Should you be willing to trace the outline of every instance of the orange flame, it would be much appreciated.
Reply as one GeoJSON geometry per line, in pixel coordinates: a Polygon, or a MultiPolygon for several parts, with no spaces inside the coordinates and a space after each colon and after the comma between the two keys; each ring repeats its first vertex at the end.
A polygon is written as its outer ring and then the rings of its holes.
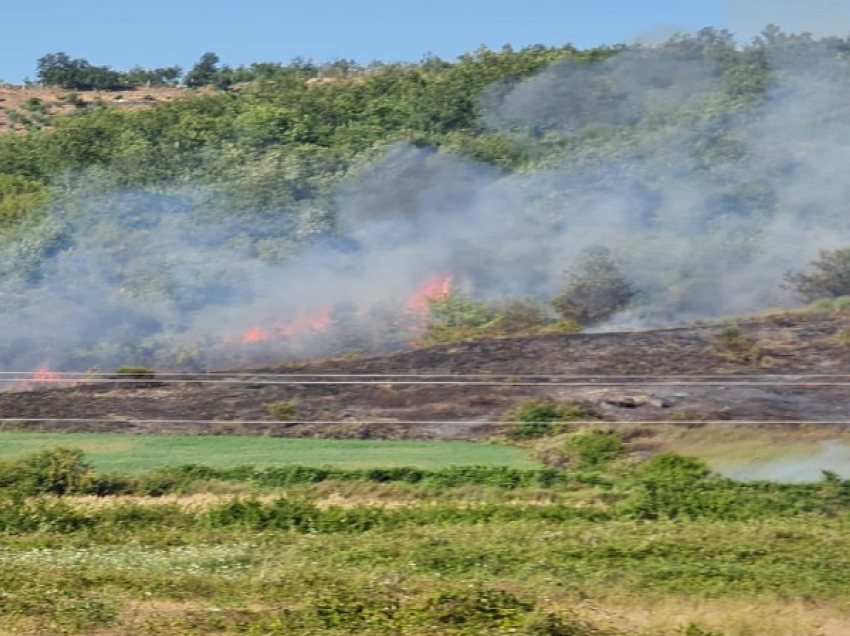
{"type": "MultiPolygon", "coordinates": [[[[320,333],[331,325],[331,313],[329,308],[323,308],[315,311],[300,313],[293,319],[273,327],[253,326],[236,338],[224,338],[224,342],[230,343],[237,341],[247,345],[279,339],[304,337],[320,333]]],[[[408,299],[405,304],[407,313],[416,318],[419,325],[409,327],[409,330],[417,333],[422,331],[430,313],[429,300],[444,298],[452,292],[453,275],[445,272],[438,272],[428,277],[408,299]]]]}
{"type": "Polygon", "coordinates": [[[441,272],[434,274],[428,278],[408,301],[407,306],[408,311],[424,320],[428,317],[430,310],[429,300],[435,299],[444,298],[450,294],[453,280],[453,276],[449,273],[441,272]]]}
{"type": "Polygon", "coordinates": [[[34,372],[31,381],[34,382],[47,382],[56,381],[62,378],[60,375],[51,371],[47,367],[42,367],[34,372]]]}
{"type": "Polygon", "coordinates": [[[299,315],[293,320],[283,324],[278,327],[278,332],[281,336],[292,337],[307,335],[323,331],[331,324],[330,309],[324,308],[316,312],[299,315]]]}
{"type": "Polygon", "coordinates": [[[329,309],[325,308],[316,312],[300,314],[290,321],[281,324],[274,328],[265,328],[258,326],[252,327],[242,334],[241,339],[242,344],[248,344],[272,340],[280,338],[304,336],[320,332],[327,328],[331,321],[329,309]]]}
{"type": "Polygon", "coordinates": [[[242,336],[241,340],[243,344],[254,343],[272,339],[274,334],[257,326],[255,326],[247,330],[242,336]]]}
{"type": "Polygon", "coordinates": [[[32,373],[31,377],[22,383],[25,387],[34,388],[42,384],[59,382],[63,379],[60,374],[52,372],[46,366],[38,369],[32,373]]]}

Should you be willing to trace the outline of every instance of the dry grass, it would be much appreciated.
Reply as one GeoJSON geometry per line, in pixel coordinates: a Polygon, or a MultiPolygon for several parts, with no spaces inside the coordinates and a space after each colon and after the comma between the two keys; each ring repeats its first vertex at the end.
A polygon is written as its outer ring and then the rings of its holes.
{"type": "Polygon", "coordinates": [[[685,627],[691,623],[727,636],[847,636],[850,632],[850,616],[843,605],[828,603],[813,603],[796,600],[762,600],[756,603],[751,599],[703,599],[670,597],[650,601],[639,599],[618,601],[607,611],[599,610],[600,614],[609,616],[614,624],[627,629],[627,633],[638,631],[660,634],[669,634],[676,626],[685,627]]]}
{"type": "Polygon", "coordinates": [[[809,457],[820,451],[820,442],[833,441],[850,442],[850,430],[845,427],[795,425],[739,425],[715,423],[708,423],[685,427],[674,425],[624,425],[621,429],[629,440],[632,450],[668,451],[700,457],[709,460],[748,460],[761,461],[782,457],[809,457]]]}
{"type": "Polygon", "coordinates": [[[48,116],[64,115],[77,111],[78,107],[71,102],[69,95],[74,92],[85,104],[104,103],[118,108],[131,110],[149,107],[157,103],[166,102],[199,94],[195,90],[176,87],[154,87],[115,91],[73,91],[56,88],[29,88],[4,86],[0,88],[0,132],[22,132],[27,128],[19,123],[14,123],[9,119],[8,111],[14,111],[27,116],[27,102],[33,98],[41,101],[48,116]]]}

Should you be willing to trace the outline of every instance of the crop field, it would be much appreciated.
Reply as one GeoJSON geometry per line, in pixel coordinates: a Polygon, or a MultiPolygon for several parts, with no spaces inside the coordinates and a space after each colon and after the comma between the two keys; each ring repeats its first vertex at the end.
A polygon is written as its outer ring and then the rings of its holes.
{"type": "Polygon", "coordinates": [[[520,449],[483,443],[374,440],[291,439],[285,438],[218,436],[180,436],[43,433],[0,432],[0,458],[11,458],[21,454],[59,446],[79,448],[85,452],[96,469],[103,471],[139,472],[171,465],[196,464],[220,468],[242,465],[264,466],[293,464],[313,466],[325,465],[349,468],[408,466],[437,469],[449,466],[504,466],[516,468],[534,468],[540,465],[520,449]]]}

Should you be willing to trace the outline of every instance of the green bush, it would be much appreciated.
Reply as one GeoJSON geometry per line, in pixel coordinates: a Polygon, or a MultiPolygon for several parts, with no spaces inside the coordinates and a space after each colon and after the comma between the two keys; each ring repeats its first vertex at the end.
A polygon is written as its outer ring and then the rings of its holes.
{"type": "Polygon", "coordinates": [[[118,368],[115,373],[119,378],[150,379],[155,379],[156,373],[152,370],[143,366],[129,365],[125,365],[118,368]]]}
{"type": "Polygon", "coordinates": [[[284,422],[294,420],[297,416],[297,408],[294,403],[287,401],[283,401],[279,402],[273,403],[266,405],[266,409],[269,416],[276,421],[284,422]]]}
{"type": "Polygon", "coordinates": [[[550,399],[534,400],[520,404],[509,412],[508,419],[515,423],[508,435],[514,439],[532,439],[563,432],[565,424],[572,421],[598,420],[602,419],[600,415],[592,409],[578,404],[562,404],[550,399]]]}
{"type": "Polygon", "coordinates": [[[429,299],[430,321],[426,333],[426,340],[430,343],[436,344],[460,341],[493,333],[500,324],[501,317],[488,302],[481,301],[456,293],[452,293],[443,297],[429,299]]]}
{"type": "Polygon", "coordinates": [[[15,460],[7,460],[0,462],[0,489],[26,496],[44,494],[62,495],[69,494],[83,494],[95,491],[97,484],[97,478],[91,465],[84,460],[83,452],[79,449],[55,448],[34,453],[15,460]]]}
{"type": "Polygon", "coordinates": [[[611,433],[596,429],[581,431],[569,436],[564,444],[564,448],[571,460],[571,465],[580,470],[601,468],[612,461],[621,457],[625,454],[625,445],[621,436],[615,433],[611,433]]]}

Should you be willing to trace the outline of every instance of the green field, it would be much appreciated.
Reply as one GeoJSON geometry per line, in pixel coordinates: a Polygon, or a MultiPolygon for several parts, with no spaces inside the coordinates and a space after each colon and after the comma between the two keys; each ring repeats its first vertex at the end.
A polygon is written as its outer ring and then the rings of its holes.
{"type": "Polygon", "coordinates": [[[406,466],[435,469],[451,466],[508,466],[514,468],[536,468],[540,465],[519,449],[481,443],[455,442],[344,440],[220,436],[178,436],[1,432],[0,437],[0,458],[9,458],[32,452],[62,446],[82,449],[97,471],[140,472],[167,466],[198,464],[219,468],[242,465],[265,466],[287,464],[360,468],[406,466]]]}

